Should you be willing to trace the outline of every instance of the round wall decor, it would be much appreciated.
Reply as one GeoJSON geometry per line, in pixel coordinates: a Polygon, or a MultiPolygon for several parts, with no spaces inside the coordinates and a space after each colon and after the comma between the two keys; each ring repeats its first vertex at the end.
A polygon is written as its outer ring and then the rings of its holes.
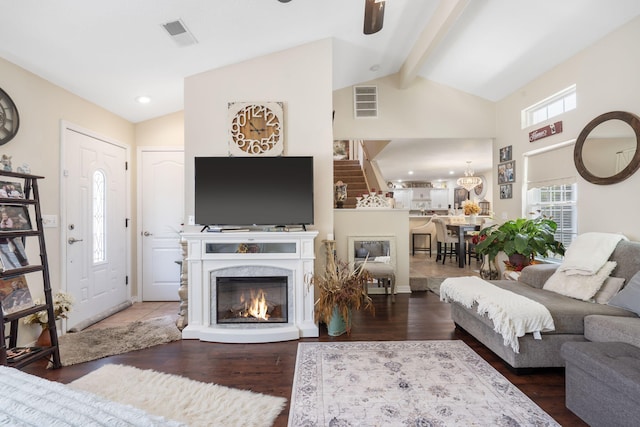
{"type": "Polygon", "coordinates": [[[240,156],[278,156],[283,154],[284,148],[284,123],[283,104],[279,102],[231,102],[229,106],[229,154],[240,156]]]}
{"type": "Polygon", "coordinates": [[[19,117],[17,108],[14,102],[6,92],[0,89],[0,145],[6,144],[8,142],[17,134],[19,127],[19,117]]]}

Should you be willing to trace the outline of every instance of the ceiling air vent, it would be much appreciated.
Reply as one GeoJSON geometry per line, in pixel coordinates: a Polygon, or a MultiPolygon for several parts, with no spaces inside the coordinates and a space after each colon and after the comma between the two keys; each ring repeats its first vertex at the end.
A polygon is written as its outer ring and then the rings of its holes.
{"type": "Polygon", "coordinates": [[[197,44],[197,40],[195,38],[186,27],[184,23],[180,19],[178,20],[169,22],[162,24],[164,29],[175,42],[177,44],[182,47],[197,44]]]}
{"type": "Polygon", "coordinates": [[[378,112],[377,86],[354,86],[354,112],[355,118],[378,118],[378,112]]]}

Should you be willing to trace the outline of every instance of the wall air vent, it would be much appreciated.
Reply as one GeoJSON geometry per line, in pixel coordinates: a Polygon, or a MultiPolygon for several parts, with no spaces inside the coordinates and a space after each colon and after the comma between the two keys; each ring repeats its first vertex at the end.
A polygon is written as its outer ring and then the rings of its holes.
{"type": "Polygon", "coordinates": [[[192,45],[197,44],[197,40],[195,38],[187,28],[182,20],[178,19],[179,20],[168,22],[161,25],[177,45],[183,47],[192,45]]]}
{"type": "Polygon", "coordinates": [[[377,86],[354,86],[354,114],[355,118],[378,118],[378,107],[377,86]]]}

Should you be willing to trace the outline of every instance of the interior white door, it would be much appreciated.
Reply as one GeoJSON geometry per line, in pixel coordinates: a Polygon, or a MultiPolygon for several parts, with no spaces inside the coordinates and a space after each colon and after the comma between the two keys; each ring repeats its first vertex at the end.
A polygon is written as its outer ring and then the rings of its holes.
{"type": "Polygon", "coordinates": [[[178,292],[180,280],[180,266],[177,262],[182,260],[182,251],[180,243],[180,231],[184,216],[184,151],[145,151],[140,153],[140,181],[139,194],[141,209],[139,228],[141,232],[142,250],[142,301],[177,301],[179,297],[178,292]]]}
{"type": "Polygon", "coordinates": [[[67,324],[68,329],[94,316],[109,310],[123,303],[128,299],[127,278],[127,256],[129,252],[126,227],[127,193],[126,148],[111,143],[72,129],[64,127],[64,146],[63,187],[65,203],[64,230],[62,234],[66,250],[66,289],[76,299],[67,324]]]}

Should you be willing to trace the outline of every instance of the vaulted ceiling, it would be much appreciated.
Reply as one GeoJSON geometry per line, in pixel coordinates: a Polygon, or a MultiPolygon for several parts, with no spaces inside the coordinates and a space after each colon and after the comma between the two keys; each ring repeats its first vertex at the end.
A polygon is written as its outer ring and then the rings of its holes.
{"type": "Polygon", "coordinates": [[[82,0],[0,0],[0,56],[134,123],[183,109],[183,79],[188,76],[324,38],[334,39],[334,90],[400,72],[402,85],[409,87],[417,75],[490,100],[499,100],[640,14],[640,1],[631,0],[386,0],[383,30],[371,35],[363,35],[364,0],[188,0],[113,0],[101,2],[82,0]],[[162,24],[180,19],[198,43],[181,47],[165,30],[162,24]],[[143,105],[136,102],[136,97],[149,96],[152,102],[143,105]]]}

